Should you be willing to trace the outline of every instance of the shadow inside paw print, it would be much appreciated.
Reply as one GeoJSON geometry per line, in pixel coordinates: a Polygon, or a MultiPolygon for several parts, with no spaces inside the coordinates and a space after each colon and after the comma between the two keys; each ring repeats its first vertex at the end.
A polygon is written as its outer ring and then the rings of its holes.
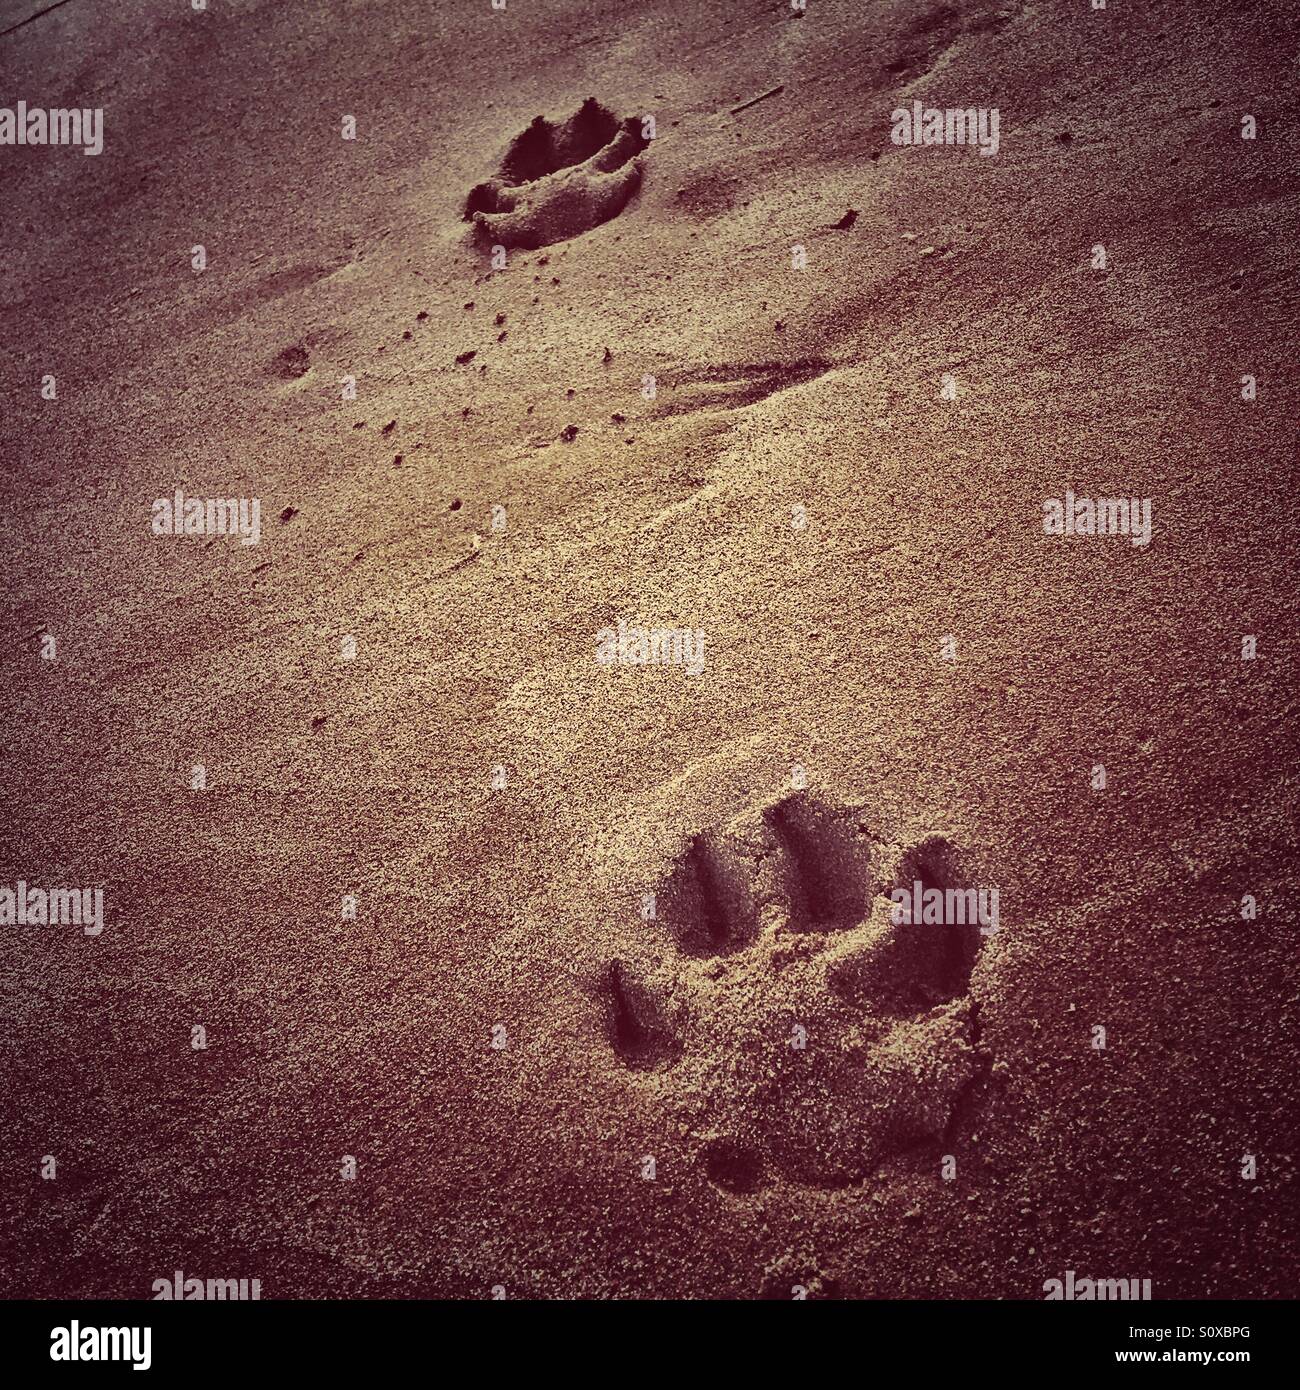
{"type": "Polygon", "coordinates": [[[632,1069],[660,1071],[684,1104],[703,1105],[701,1163],[713,1184],[739,1196],[759,1190],[776,1174],[816,1186],[836,1186],[860,1180],[893,1154],[944,1137],[961,1097],[980,1073],[976,1019],[967,992],[982,939],[978,921],[914,922],[890,900],[893,889],[965,890],[958,850],[940,836],[905,846],[886,845],[859,808],[832,806],[799,792],[693,836],[656,892],[644,955],[611,964],[605,980],[608,1035],[616,1053],[632,1069]]]}
{"type": "MultiPolygon", "coordinates": [[[[965,995],[981,942],[979,920],[937,925],[911,920],[910,913],[900,922],[891,921],[892,931],[879,933],[859,951],[843,958],[828,970],[827,985],[851,1003],[889,1016],[917,1014],[965,995]]],[[[931,837],[904,854],[895,886],[907,889],[919,883],[922,893],[963,888],[953,849],[940,837],[931,837]]]]}
{"type": "Polygon", "coordinates": [[[693,956],[718,955],[743,948],[754,940],[764,922],[794,932],[832,932],[855,924],[868,910],[872,895],[872,869],[867,826],[827,810],[811,800],[798,795],[730,823],[723,831],[698,834],[657,897],[657,909],[683,952],[693,956]]]}
{"type": "Polygon", "coordinates": [[[574,115],[557,124],[538,116],[511,144],[500,165],[499,177],[478,184],[467,197],[463,214],[483,240],[508,247],[534,249],[579,235],[619,215],[639,187],[642,172],[638,155],[648,146],[636,117],[621,121],[594,98],[588,98],[574,115]]]}
{"type": "Polygon", "coordinates": [[[669,1024],[657,999],[637,973],[621,961],[615,960],[609,965],[603,989],[607,1006],[609,1036],[615,1051],[630,1068],[641,1070],[658,1070],[675,1062],[682,1051],[681,1040],[669,1024]]]}

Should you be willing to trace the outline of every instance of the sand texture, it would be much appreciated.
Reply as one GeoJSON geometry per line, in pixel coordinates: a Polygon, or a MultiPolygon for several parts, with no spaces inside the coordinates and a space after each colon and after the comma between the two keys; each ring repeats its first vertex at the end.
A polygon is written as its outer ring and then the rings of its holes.
{"type": "Polygon", "coordinates": [[[8,1295],[142,1297],[171,1274],[260,1279],[263,1298],[1035,1298],[1063,1274],[1152,1279],[1156,1298],[1294,1298],[1297,1279],[1296,520],[1300,17],[1291,6],[810,0],[523,0],[171,3],[0,3],[0,103],[103,109],[103,150],[0,145],[4,683],[0,884],[102,888],[103,928],[9,922],[0,985],[0,1246],[8,1295]],[[1149,501],[1150,535],[1052,534],[1044,504],[1072,495],[1149,501]],[[996,109],[998,147],[895,142],[893,112],[996,109]],[[258,502],[258,536],[156,531],[176,495],[258,502]],[[950,901],[997,890],[997,929],[900,919],[891,894],[918,886],[950,901]]]}

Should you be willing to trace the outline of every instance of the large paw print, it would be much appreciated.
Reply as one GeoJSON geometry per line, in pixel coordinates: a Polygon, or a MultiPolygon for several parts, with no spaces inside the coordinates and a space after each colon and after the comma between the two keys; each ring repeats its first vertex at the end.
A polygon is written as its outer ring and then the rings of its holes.
{"type": "Polygon", "coordinates": [[[499,176],[478,185],[469,193],[463,213],[482,239],[508,247],[534,249],[579,235],[619,215],[639,187],[641,178],[640,154],[648,144],[635,117],[621,121],[592,97],[587,99],[574,115],[557,124],[538,116],[511,144],[502,161],[499,176]]]}
{"type": "Polygon", "coordinates": [[[964,889],[955,847],[935,835],[909,846],[886,845],[858,808],[829,806],[800,792],[694,836],[646,903],[645,948],[609,965],[603,981],[608,1037],[627,1067],[654,1074],[690,1119],[708,1175],[720,1187],[738,1193],[754,1191],[777,1173],[798,1182],[830,1187],[855,1182],[904,1149],[942,1140],[981,1067],[968,985],[982,939],[980,921],[927,922],[893,910],[892,889],[964,889]]]}

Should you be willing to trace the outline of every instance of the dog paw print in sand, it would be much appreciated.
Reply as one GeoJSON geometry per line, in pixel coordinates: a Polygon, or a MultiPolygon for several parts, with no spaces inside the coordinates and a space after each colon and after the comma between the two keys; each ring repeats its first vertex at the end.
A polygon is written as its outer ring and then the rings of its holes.
{"type": "Polygon", "coordinates": [[[619,215],[639,187],[642,170],[638,156],[648,143],[641,133],[641,118],[620,119],[593,98],[588,98],[574,115],[557,124],[538,116],[510,145],[500,165],[499,176],[476,186],[465,201],[464,216],[486,242],[532,250],[579,235],[619,215]]]}
{"type": "Polygon", "coordinates": [[[987,1065],[978,1048],[978,1017],[968,989],[982,939],[980,923],[925,923],[893,910],[892,889],[965,889],[958,852],[940,836],[901,846],[886,845],[859,808],[833,806],[801,793],[745,812],[690,839],[644,909],[639,948],[609,965],[602,981],[608,1039],[625,1066],[649,1075],[698,1142],[700,1160],[714,1185],[739,1195],[758,1191],[776,1176],[829,1188],[859,1181],[908,1148],[945,1141],[987,1065]]]}

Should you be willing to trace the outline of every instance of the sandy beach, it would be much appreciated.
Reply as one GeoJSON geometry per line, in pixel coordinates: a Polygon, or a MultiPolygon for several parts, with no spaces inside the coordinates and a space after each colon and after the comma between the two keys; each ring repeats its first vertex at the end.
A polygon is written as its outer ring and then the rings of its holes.
{"type": "Polygon", "coordinates": [[[5,661],[0,1006],[0,1235],[7,1296],[148,1298],[158,1278],[259,1279],[262,1298],[1042,1299],[1052,1279],[1150,1279],[1157,1298],[1287,1299],[1297,1295],[1296,587],[1297,15],[1281,4],[1211,6],[729,0],[294,3],[92,4],[0,2],[0,204],[5,661]],[[86,111],[78,146],[31,112],[86,111]]]}

